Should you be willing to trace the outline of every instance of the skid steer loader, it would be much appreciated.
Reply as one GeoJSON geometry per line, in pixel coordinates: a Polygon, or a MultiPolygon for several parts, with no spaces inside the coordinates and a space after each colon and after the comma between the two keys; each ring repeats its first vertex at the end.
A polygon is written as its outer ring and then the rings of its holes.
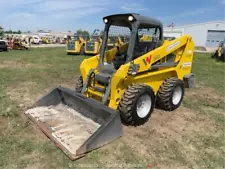
{"type": "Polygon", "coordinates": [[[109,50],[118,46],[124,45],[122,44],[124,43],[120,37],[121,36],[112,36],[108,38],[107,50],[109,50]]]}
{"type": "Polygon", "coordinates": [[[15,50],[28,50],[29,49],[28,44],[25,40],[18,39],[14,39],[13,44],[13,45],[12,49],[15,50]]]}
{"type": "Polygon", "coordinates": [[[190,88],[193,86],[194,74],[191,73],[194,47],[193,39],[189,35],[184,35],[172,41],[163,42],[163,26],[161,22],[153,18],[142,16],[138,14],[129,13],[127,14],[119,14],[107,16],[103,18],[105,25],[103,39],[103,43],[99,54],[90,58],[83,60],[80,66],[81,77],[77,80],[75,90],[68,89],[60,86],[46,94],[43,98],[40,99],[24,113],[32,119],[52,141],[72,159],[77,159],[92,150],[100,147],[122,136],[122,122],[126,125],[138,126],[143,125],[149,120],[157,103],[163,110],[172,111],[179,107],[183,99],[185,88],[190,88]],[[108,37],[116,28],[123,33],[125,37],[129,35],[129,41],[121,46],[107,50],[108,37]],[[144,35],[153,37],[151,41],[142,41],[139,39],[144,35]]]}
{"type": "Polygon", "coordinates": [[[225,62],[225,44],[222,40],[219,44],[218,48],[215,53],[211,56],[211,58],[216,59],[217,63],[219,61],[225,62]]]}
{"type": "Polygon", "coordinates": [[[82,36],[73,36],[75,37],[71,40],[70,40],[67,42],[66,51],[68,55],[71,54],[77,54],[84,55],[85,53],[85,46],[86,42],[82,36]]]}
{"type": "Polygon", "coordinates": [[[102,43],[102,41],[101,37],[97,35],[93,35],[90,39],[86,44],[85,49],[85,54],[88,54],[95,55],[99,53],[102,43]]]}
{"type": "Polygon", "coordinates": [[[142,35],[144,36],[140,38],[140,41],[152,41],[152,37],[146,35],[142,35]]]}
{"type": "Polygon", "coordinates": [[[50,38],[46,37],[42,37],[44,38],[40,38],[42,39],[42,43],[45,44],[51,44],[52,43],[50,38]]]}

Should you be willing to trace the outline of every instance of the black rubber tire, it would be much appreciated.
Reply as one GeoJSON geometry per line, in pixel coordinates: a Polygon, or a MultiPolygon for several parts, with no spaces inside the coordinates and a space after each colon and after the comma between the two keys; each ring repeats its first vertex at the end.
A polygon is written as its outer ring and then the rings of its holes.
{"type": "Polygon", "coordinates": [[[84,45],[83,45],[80,50],[80,55],[84,55],[85,53],[85,49],[84,45]]]}
{"type": "Polygon", "coordinates": [[[132,85],[128,87],[128,88],[123,95],[121,99],[119,104],[119,108],[120,114],[122,121],[128,125],[136,126],[141,125],[148,121],[154,109],[155,105],[155,96],[153,91],[152,88],[144,84],[132,84],[132,85]],[[148,94],[150,96],[152,103],[151,107],[147,115],[143,118],[139,117],[136,110],[137,104],[138,99],[144,94],[148,94]]]}
{"type": "Polygon", "coordinates": [[[83,79],[81,75],[77,80],[76,82],[75,91],[77,93],[81,93],[83,86],[83,79]]]}
{"type": "Polygon", "coordinates": [[[173,77],[166,79],[160,87],[160,88],[157,94],[156,99],[157,105],[161,108],[167,111],[172,111],[178,108],[181,104],[183,100],[184,92],[184,85],[183,81],[177,78],[173,77]],[[176,104],[177,105],[173,104],[172,99],[175,88],[177,87],[180,86],[182,90],[182,95],[180,101],[176,104]]]}

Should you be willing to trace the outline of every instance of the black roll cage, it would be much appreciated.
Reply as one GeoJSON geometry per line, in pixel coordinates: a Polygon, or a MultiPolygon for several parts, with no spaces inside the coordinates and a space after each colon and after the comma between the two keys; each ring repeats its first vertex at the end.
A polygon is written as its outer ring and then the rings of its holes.
{"type": "Polygon", "coordinates": [[[159,41],[163,41],[163,26],[161,22],[153,18],[152,18],[141,16],[138,14],[116,14],[118,15],[113,15],[107,16],[103,18],[103,21],[107,19],[107,23],[105,23],[105,29],[104,27],[102,46],[101,45],[99,65],[102,69],[104,66],[104,60],[105,50],[107,49],[107,45],[108,35],[109,29],[111,25],[116,26],[120,26],[129,28],[131,32],[130,34],[129,43],[128,41],[129,45],[127,51],[127,55],[125,63],[129,62],[133,60],[133,54],[135,46],[136,41],[137,39],[138,29],[143,28],[159,28],[160,32],[159,41]],[[131,21],[128,20],[129,15],[133,17],[133,20],[131,21]]]}

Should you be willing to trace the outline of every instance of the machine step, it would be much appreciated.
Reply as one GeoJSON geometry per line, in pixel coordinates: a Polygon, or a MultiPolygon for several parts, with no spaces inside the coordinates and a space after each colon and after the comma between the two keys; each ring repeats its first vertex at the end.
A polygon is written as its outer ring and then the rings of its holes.
{"type": "Polygon", "coordinates": [[[92,86],[91,88],[95,91],[102,92],[100,93],[105,93],[106,90],[107,89],[96,86],[92,86]]]}

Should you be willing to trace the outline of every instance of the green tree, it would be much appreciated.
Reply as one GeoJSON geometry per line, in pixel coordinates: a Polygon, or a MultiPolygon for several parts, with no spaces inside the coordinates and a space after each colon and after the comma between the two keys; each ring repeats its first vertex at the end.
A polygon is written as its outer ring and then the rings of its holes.
{"type": "Polygon", "coordinates": [[[88,31],[83,31],[83,35],[85,36],[89,36],[90,35],[88,31]]]}
{"type": "Polygon", "coordinates": [[[76,35],[89,36],[90,36],[90,33],[88,31],[80,29],[78,29],[75,34],[76,35]]]}
{"type": "Polygon", "coordinates": [[[13,34],[21,34],[21,31],[19,30],[17,31],[12,31],[13,34]]]}
{"type": "Polygon", "coordinates": [[[80,29],[76,31],[76,35],[81,35],[83,31],[80,29]]]}

